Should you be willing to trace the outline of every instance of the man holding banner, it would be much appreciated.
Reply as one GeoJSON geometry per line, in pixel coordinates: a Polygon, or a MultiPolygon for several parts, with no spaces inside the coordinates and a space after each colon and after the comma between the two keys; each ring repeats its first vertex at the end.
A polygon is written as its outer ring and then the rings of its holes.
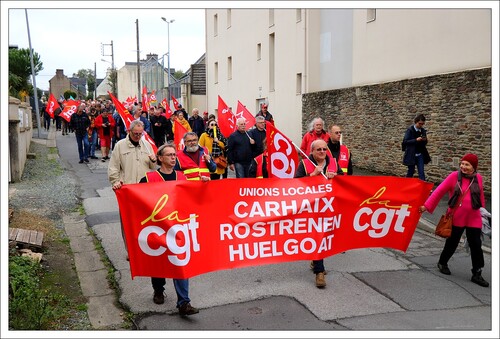
{"type": "MultiPolygon", "coordinates": [[[[332,157],[328,156],[328,152],[327,143],[321,139],[317,139],[311,143],[310,154],[308,158],[304,158],[298,167],[295,176],[297,178],[308,176],[324,175],[326,179],[331,179],[338,174],[343,174],[342,170],[337,165],[336,161],[332,157]]],[[[313,260],[313,271],[316,276],[316,286],[323,289],[326,285],[324,263],[323,258],[319,260],[313,260]]]]}
{"type": "MultiPolygon", "coordinates": [[[[187,179],[185,175],[180,171],[175,171],[174,167],[176,163],[176,149],[174,145],[170,144],[165,144],[159,147],[156,155],[160,168],[155,171],[147,172],[145,176],[140,180],[140,183],[144,183],[183,180],[187,179]]],[[[175,288],[177,296],[177,307],[181,316],[199,313],[199,310],[191,305],[189,295],[189,279],[173,279],[174,288],[175,288]]],[[[151,281],[154,291],[153,301],[157,304],[164,304],[164,286],[166,282],[166,279],[162,277],[152,277],[151,281]]]]}
{"type": "MultiPolygon", "coordinates": [[[[123,184],[129,184],[138,183],[143,176],[150,170],[156,169],[156,156],[153,151],[151,145],[142,137],[144,132],[144,125],[142,121],[138,120],[133,120],[130,124],[129,132],[127,136],[116,143],[115,147],[112,153],[108,168],[108,178],[112,186],[113,190],[117,190],[121,188],[123,184]]],[[[126,250],[127,249],[122,221],[120,217],[122,234],[126,250]]]]}

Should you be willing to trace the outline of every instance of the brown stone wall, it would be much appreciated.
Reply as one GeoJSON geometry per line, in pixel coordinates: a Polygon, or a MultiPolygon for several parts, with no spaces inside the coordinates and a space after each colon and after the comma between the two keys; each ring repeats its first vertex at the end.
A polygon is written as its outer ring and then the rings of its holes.
{"type": "Polygon", "coordinates": [[[303,132],[306,131],[308,123],[316,116],[321,116],[329,127],[334,122],[343,128],[343,142],[352,150],[354,166],[388,175],[405,176],[407,169],[402,163],[401,143],[406,129],[413,124],[414,117],[421,112],[425,115],[429,141],[427,147],[432,158],[432,162],[425,166],[426,176],[430,182],[439,183],[452,171],[457,170],[460,159],[465,153],[476,153],[479,158],[479,171],[484,179],[485,192],[491,193],[491,162],[492,139],[491,92],[491,67],[474,70],[419,78],[380,84],[304,94],[303,99],[303,132]]]}

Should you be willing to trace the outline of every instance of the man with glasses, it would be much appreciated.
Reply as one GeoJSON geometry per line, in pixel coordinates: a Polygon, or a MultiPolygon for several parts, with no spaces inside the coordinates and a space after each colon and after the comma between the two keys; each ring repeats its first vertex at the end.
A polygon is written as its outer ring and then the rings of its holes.
{"type": "MultiPolygon", "coordinates": [[[[309,176],[324,175],[326,179],[331,179],[339,174],[343,174],[342,169],[337,164],[335,159],[328,155],[328,150],[326,141],[319,139],[313,141],[311,144],[310,155],[301,161],[296,171],[295,178],[299,178],[309,176]]],[[[326,286],[325,273],[325,269],[323,259],[318,260],[313,260],[313,271],[316,276],[316,287],[323,288],[326,286]]]]}
{"type": "Polygon", "coordinates": [[[351,175],[353,174],[352,161],[352,155],[347,147],[342,141],[342,132],[340,126],[336,125],[332,125],[330,128],[330,138],[328,142],[328,147],[332,155],[336,160],[338,164],[342,170],[344,174],[351,175]]]}
{"type": "Polygon", "coordinates": [[[249,130],[248,135],[256,142],[252,146],[252,157],[255,158],[264,152],[264,147],[263,142],[266,137],[266,119],[262,116],[257,116],[255,120],[256,120],[255,127],[249,130]]]}
{"type": "MultiPolygon", "coordinates": [[[[156,169],[156,156],[150,144],[142,137],[144,132],[144,125],[142,121],[138,120],[133,120],[130,124],[128,135],[123,139],[117,142],[111,156],[108,168],[108,178],[114,190],[120,189],[123,184],[131,184],[138,183],[141,179],[148,171],[156,169]]],[[[127,249],[122,223],[121,227],[125,248],[127,249]]]]}
{"type": "Polygon", "coordinates": [[[210,180],[210,172],[216,172],[216,163],[213,161],[207,148],[203,147],[198,144],[198,135],[194,132],[188,132],[183,136],[184,144],[184,149],[177,152],[177,162],[175,166],[175,170],[183,171],[188,180],[199,180],[206,181],[210,180]]]}
{"type": "MultiPolygon", "coordinates": [[[[159,147],[156,156],[160,166],[159,170],[147,172],[145,176],[140,181],[140,183],[161,182],[166,181],[185,180],[187,179],[183,172],[174,170],[174,166],[176,165],[176,150],[174,145],[170,144],[165,144],[159,147]]],[[[176,306],[179,310],[181,316],[197,314],[199,310],[190,304],[189,291],[189,279],[172,279],[177,296],[177,301],[176,306]]],[[[164,304],[164,287],[166,282],[166,278],[151,277],[152,288],[154,289],[153,302],[157,304],[164,304]]]]}

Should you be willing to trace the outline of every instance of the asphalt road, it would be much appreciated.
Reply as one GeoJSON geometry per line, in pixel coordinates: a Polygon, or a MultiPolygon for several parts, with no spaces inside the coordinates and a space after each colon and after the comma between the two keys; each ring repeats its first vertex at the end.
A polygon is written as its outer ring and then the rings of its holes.
{"type": "MultiPolygon", "coordinates": [[[[315,337],[342,336],[341,332],[328,331],[359,331],[355,334],[346,332],[346,336],[379,336],[369,331],[400,331],[399,336],[422,336],[429,335],[417,331],[441,331],[435,336],[498,337],[498,322],[492,320],[492,287],[485,288],[471,283],[470,256],[461,244],[449,264],[453,275],[445,276],[435,266],[445,241],[431,234],[434,221],[428,213],[424,213],[407,252],[381,248],[351,250],[325,259],[327,287],[323,289],[315,288],[314,275],[309,268],[309,262],[303,261],[219,271],[205,274],[190,279],[190,295],[193,306],[200,308],[200,314],[180,318],[175,307],[176,298],[173,284],[167,279],[165,305],[155,305],[152,300],[153,292],[149,278],[136,278],[132,280],[121,237],[117,203],[107,178],[107,164],[95,159],[88,164],[79,164],[74,134],[63,136],[57,131],[56,139],[60,157],[66,168],[76,176],[81,186],[81,195],[86,215],[84,219],[86,226],[94,232],[116,272],[115,276],[118,284],[120,308],[131,312],[137,330],[149,330],[140,336],[180,336],[199,337],[208,336],[219,330],[218,337],[243,335],[227,331],[255,331],[244,336],[254,335],[315,337]],[[191,331],[166,334],[162,331],[187,331],[191,331]]],[[[107,322],[106,313],[113,313],[114,304],[104,303],[88,309],[97,329],[116,326],[107,322]]],[[[485,265],[483,276],[488,281],[492,281],[490,248],[485,244],[485,265]]],[[[82,282],[82,289],[91,288],[98,283],[89,279],[82,282]]],[[[494,286],[498,286],[498,276],[494,277],[494,286]]],[[[364,171],[362,175],[375,175],[364,171]]]]}

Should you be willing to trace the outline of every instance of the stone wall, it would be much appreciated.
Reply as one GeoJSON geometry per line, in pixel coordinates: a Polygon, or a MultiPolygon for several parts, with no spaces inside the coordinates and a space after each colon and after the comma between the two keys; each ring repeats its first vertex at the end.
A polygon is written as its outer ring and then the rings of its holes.
{"type": "Polygon", "coordinates": [[[411,79],[387,83],[305,94],[302,99],[303,133],[306,131],[308,123],[316,116],[321,116],[329,127],[332,123],[339,124],[343,131],[343,141],[350,149],[353,155],[353,164],[357,167],[381,173],[386,175],[405,176],[407,169],[402,163],[401,143],[406,129],[413,124],[413,120],[416,115],[422,113],[427,117],[425,127],[428,132],[428,149],[433,161],[425,166],[427,180],[438,185],[450,172],[458,169],[460,158],[467,153],[476,153],[479,158],[478,171],[483,175],[485,191],[491,194],[492,144],[491,95],[491,67],[475,70],[411,79]]]}

